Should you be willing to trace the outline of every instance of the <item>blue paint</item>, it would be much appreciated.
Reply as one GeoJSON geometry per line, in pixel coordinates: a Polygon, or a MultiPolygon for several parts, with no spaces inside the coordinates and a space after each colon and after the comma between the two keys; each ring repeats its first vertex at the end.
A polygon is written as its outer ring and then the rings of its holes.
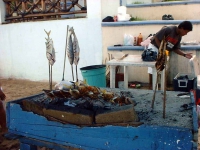
{"type": "Polygon", "coordinates": [[[33,145],[30,144],[20,143],[20,150],[37,150],[37,147],[33,145]]]}
{"type": "MultiPolygon", "coordinates": [[[[138,51],[143,51],[144,49],[144,47],[142,46],[110,46],[106,48],[108,49],[106,50],[111,51],[127,51],[125,50],[133,51],[137,50],[138,51]]],[[[200,50],[200,45],[181,45],[181,50],[200,50]]]]}
{"type": "MultiPolygon", "coordinates": [[[[67,147],[60,145],[59,145],[55,143],[46,142],[45,140],[45,142],[40,140],[32,139],[28,138],[24,137],[26,138],[20,138],[20,142],[24,144],[25,145],[36,145],[42,147],[46,147],[57,150],[67,150],[71,148],[73,148],[68,146],[67,147]]],[[[28,150],[30,149],[26,149],[29,147],[24,147],[21,149],[19,150],[28,150]]],[[[37,147],[36,146],[31,148],[36,148],[33,150],[37,150],[37,147]]]]}
{"type": "Polygon", "coordinates": [[[200,1],[198,0],[194,1],[184,1],[174,2],[176,1],[170,2],[161,2],[146,4],[128,4],[125,6],[129,8],[132,7],[130,8],[145,7],[160,6],[167,6],[180,5],[195,4],[200,4],[200,1]]]}
{"type": "Polygon", "coordinates": [[[111,51],[119,51],[130,50],[134,50],[143,51],[144,49],[144,47],[142,46],[110,46],[106,48],[108,49],[106,50],[111,51]]]}
{"type": "Polygon", "coordinates": [[[51,143],[55,143],[60,145],[69,146],[76,148],[80,148],[89,150],[98,149],[111,149],[120,150],[124,149],[131,150],[137,149],[142,150],[156,150],[154,149],[165,150],[172,149],[174,150],[180,148],[188,150],[193,148],[193,144],[192,140],[193,138],[193,134],[191,129],[177,127],[157,126],[152,126],[142,125],[138,127],[133,127],[111,126],[111,125],[103,127],[80,127],[75,125],[67,124],[62,124],[58,122],[49,121],[45,117],[29,112],[23,111],[18,103],[8,102],[8,106],[10,114],[9,125],[9,132],[30,138],[47,141],[51,143]]]}
{"type": "MultiPolygon", "coordinates": [[[[117,22],[103,22],[101,23],[102,27],[110,26],[114,27],[119,26],[131,26],[146,25],[167,25],[171,24],[173,25],[177,25],[186,20],[155,20],[149,21],[149,20],[147,21],[133,21],[117,22]]],[[[196,24],[200,24],[200,20],[187,20],[190,21],[193,25],[196,24]]]]}
{"type": "Polygon", "coordinates": [[[194,104],[193,107],[192,111],[193,115],[193,130],[194,132],[198,132],[198,119],[197,112],[196,103],[194,97],[194,93],[192,92],[190,92],[191,102],[194,104]]]}

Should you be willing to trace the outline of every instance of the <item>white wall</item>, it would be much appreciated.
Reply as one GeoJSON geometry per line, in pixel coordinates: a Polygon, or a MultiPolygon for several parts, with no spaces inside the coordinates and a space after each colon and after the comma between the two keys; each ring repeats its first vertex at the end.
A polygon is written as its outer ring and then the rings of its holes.
{"type": "MultiPolygon", "coordinates": [[[[80,50],[80,61],[78,67],[78,73],[79,79],[83,79],[79,68],[90,65],[102,64],[102,46],[101,23],[101,0],[87,0],[87,18],[78,19],[56,20],[48,21],[28,22],[5,24],[0,25],[0,78],[7,78],[28,79],[34,81],[39,81],[43,80],[47,81],[49,76],[48,66],[48,62],[46,56],[45,37],[47,37],[46,32],[45,34],[44,29],[47,31],[51,30],[50,36],[53,40],[56,53],[56,61],[53,67],[53,81],[57,82],[62,79],[64,60],[65,47],[66,39],[66,35],[67,25],[73,26],[79,42],[80,50]]],[[[71,69],[67,58],[65,69],[65,80],[72,80],[71,69]]],[[[74,67],[74,73],[75,71],[75,65],[74,67]]]]}
{"type": "MultiPolygon", "coordinates": [[[[118,7],[120,6],[120,0],[101,0],[101,11],[102,17],[101,17],[102,19],[108,16],[112,16],[117,15],[118,11],[118,7]]],[[[122,5],[124,3],[123,1],[122,5]]]]}

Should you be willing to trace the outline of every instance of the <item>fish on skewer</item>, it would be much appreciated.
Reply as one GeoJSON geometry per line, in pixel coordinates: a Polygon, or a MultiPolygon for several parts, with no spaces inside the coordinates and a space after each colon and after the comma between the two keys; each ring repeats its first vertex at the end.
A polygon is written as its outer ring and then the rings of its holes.
{"type": "Polygon", "coordinates": [[[52,67],[56,60],[55,55],[55,50],[53,45],[53,41],[50,37],[51,29],[48,33],[46,30],[44,30],[46,33],[48,37],[44,39],[46,39],[45,45],[46,43],[46,56],[49,62],[49,78],[50,90],[52,90],[52,67]]]}
{"type": "Polygon", "coordinates": [[[58,98],[65,98],[65,97],[61,92],[60,90],[54,90],[52,91],[54,95],[58,98]]]}
{"type": "Polygon", "coordinates": [[[77,99],[81,97],[80,92],[76,89],[70,89],[69,92],[73,98],[77,99]]]}
{"type": "Polygon", "coordinates": [[[66,98],[72,97],[71,96],[71,95],[69,91],[67,90],[60,90],[61,94],[66,98]]]}
{"type": "Polygon", "coordinates": [[[52,99],[52,100],[56,98],[56,97],[51,90],[47,90],[43,89],[43,91],[46,95],[48,98],[52,99]]]}
{"type": "Polygon", "coordinates": [[[79,60],[79,56],[80,50],[78,40],[74,31],[73,27],[70,29],[72,34],[74,38],[73,39],[73,45],[74,59],[74,63],[76,66],[76,82],[78,82],[78,78],[77,67],[79,60]]]}
{"type": "Polygon", "coordinates": [[[69,36],[66,38],[68,38],[67,41],[67,54],[69,62],[71,66],[72,74],[73,82],[74,80],[73,66],[74,58],[73,46],[72,37],[72,29],[74,28],[70,28],[69,31],[69,36]]]}

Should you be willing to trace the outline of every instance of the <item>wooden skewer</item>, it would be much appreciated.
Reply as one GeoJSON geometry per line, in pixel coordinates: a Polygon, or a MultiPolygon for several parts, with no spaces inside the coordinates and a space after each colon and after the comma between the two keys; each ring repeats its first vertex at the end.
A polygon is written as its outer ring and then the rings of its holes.
{"type": "Polygon", "coordinates": [[[166,47],[166,41],[164,44],[164,49],[165,47],[164,51],[165,61],[165,68],[164,69],[165,73],[164,71],[165,75],[164,86],[164,91],[163,104],[163,118],[165,118],[165,114],[166,110],[165,112],[166,104],[166,87],[167,73],[166,67],[167,63],[167,56],[165,51],[166,47]]]}
{"type": "Polygon", "coordinates": [[[72,74],[73,82],[74,80],[74,74],[73,69],[73,65],[71,65],[72,74]]]}
{"type": "MultiPolygon", "coordinates": [[[[156,89],[158,85],[158,80],[159,72],[161,72],[157,69],[160,69],[156,67],[157,71],[157,77],[155,86],[154,93],[151,106],[151,107],[153,111],[155,98],[156,93],[156,89]]],[[[163,42],[164,44],[163,39],[162,41],[159,48],[158,57],[157,59],[159,59],[162,57],[163,53],[162,54],[163,46],[163,42]]],[[[157,61],[158,61],[159,60],[157,60],[157,61]]],[[[157,62],[156,63],[157,65],[157,62]]]]}
{"type": "Polygon", "coordinates": [[[76,82],[78,82],[78,77],[77,68],[77,64],[76,66],[76,82]]]}
{"type": "Polygon", "coordinates": [[[156,79],[157,77],[155,87],[154,91],[153,98],[151,106],[151,107],[153,111],[155,98],[156,93],[156,89],[158,85],[158,80],[159,72],[157,72],[157,76],[156,79]]]}
{"type": "Polygon", "coordinates": [[[52,64],[51,67],[51,81],[50,90],[52,90],[52,64]]]}
{"type": "MultiPolygon", "coordinates": [[[[165,118],[165,114],[166,102],[166,83],[167,75],[166,71],[167,59],[165,49],[166,51],[166,43],[163,39],[162,41],[159,49],[159,57],[164,57],[165,60],[164,65],[165,76],[164,85],[164,90],[163,105],[163,118],[165,118]]],[[[161,68],[156,68],[157,70],[157,78],[155,87],[154,92],[152,103],[151,107],[153,111],[155,98],[156,93],[156,89],[158,85],[158,79],[159,73],[162,71],[158,69],[160,69],[161,68]]]]}

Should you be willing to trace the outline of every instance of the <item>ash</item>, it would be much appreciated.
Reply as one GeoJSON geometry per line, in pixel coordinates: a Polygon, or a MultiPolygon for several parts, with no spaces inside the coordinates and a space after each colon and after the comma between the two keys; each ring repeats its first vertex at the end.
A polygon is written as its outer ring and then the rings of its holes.
{"type": "MultiPolygon", "coordinates": [[[[154,91],[150,90],[130,89],[123,92],[127,94],[127,96],[132,97],[136,104],[134,108],[137,113],[140,120],[139,121],[144,123],[144,125],[167,126],[171,126],[187,128],[191,129],[193,128],[192,113],[192,108],[187,110],[182,109],[181,105],[187,104],[191,104],[191,99],[189,95],[188,95],[184,97],[178,96],[180,94],[184,92],[171,91],[167,91],[166,94],[165,118],[163,118],[163,92],[161,91],[156,91],[156,95],[154,103],[154,108],[152,111],[151,107],[154,91]]],[[[117,88],[115,92],[119,91],[117,88]]]]}

